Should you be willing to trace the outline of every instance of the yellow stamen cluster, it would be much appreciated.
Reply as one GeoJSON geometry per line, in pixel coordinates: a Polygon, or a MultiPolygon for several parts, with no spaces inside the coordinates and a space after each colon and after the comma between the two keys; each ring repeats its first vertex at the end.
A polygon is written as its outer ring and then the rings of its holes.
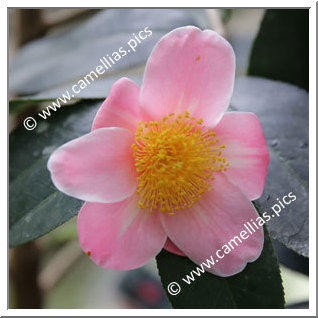
{"type": "Polygon", "coordinates": [[[139,206],[150,211],[156,210],[173,214],[178,210],[191,206],[200,198],[202,194],[211,189],[211,180],[214,180],[213,173],[217,171],[221,172],[226,171],[229,164],[222,155],[222,149],[226,147],[221,143],[212,130],[205,127],[202,119],[197,120],[187,112],[181,115],[170,114],[159,121],[139,123],[135,137],[135,142],[132,146],[134,153],[135,163],[138,175],[138,183],[137,192],[139,195],[139,206]]]}

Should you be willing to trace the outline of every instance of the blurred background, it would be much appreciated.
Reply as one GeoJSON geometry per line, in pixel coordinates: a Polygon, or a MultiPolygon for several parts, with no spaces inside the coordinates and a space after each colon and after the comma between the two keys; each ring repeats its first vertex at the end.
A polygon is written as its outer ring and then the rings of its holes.
{"type": "MultiPolygon", "coordinates": [[[[137,32],[147,26],[153,31],[153,35],[138,47],[137,52],[126,57],[82,92],[80,98],[105,98],[115,80],[123,76],[129,77],[140,83],[147,58],[152,48],[162,35],[177,27],[187,25],[195,25],[203,29],[210,28],[224,36],[233,46],[236,56],[236,75],[238,79],[247,75],[254,75],[287,82],[308,91],[308,42],[297,41],[297,37],[304,38],[296,24],[308,20],[307,10],[297,13],[286,10],[242,9],[104,9],[9,9],[9,66],[10,132],[14,131],[28,115],[34,114],[58,97],[70,86],[98,65],[99,58],[125,44],[133,32],[137,32]],[[293,54],[301,51],[304,57],[296,63],[294,73],[286,75],[285,69],[279,59],[285,60],[291,58],[283,53],[275,59],[271,54],[270,45],[266,44],[266,34],[275,37],[285,32],[293,36],[293,54]],[[264,44],[263,48],[253,47],[255,40],[261,36],[264,44]],[[264,54],[263,63],[254,63],[259,50],[264,54]],[[291,21],[298,31],[289,28],[291,21]],[[275,67],[269,68],[270,63],[277,63],[275,67]],[[268,29],[262,33],[261,26],[268,29]]],[[[35,241],[10,249],[10,308],[171,308],[160,284],[155,259],[141,269],[126,272],[102,269],[98,267],[81,251],[77,241],[76,219],[73,218],[62,226],[35,241]]],[[[308,308],[308,260],[287,249],[275,240],[275,247],[279,258],[285,293],[287,307],[296,308],[308,308]]],[[[74,104],[77,100],[72,100],[70,104],[74,104]]]]}

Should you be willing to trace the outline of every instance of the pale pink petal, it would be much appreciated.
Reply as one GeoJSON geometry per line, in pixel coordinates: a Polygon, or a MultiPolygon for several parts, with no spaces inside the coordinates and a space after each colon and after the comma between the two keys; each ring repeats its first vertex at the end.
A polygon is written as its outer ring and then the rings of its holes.
{"type": "Polygon", "coordinates": [[[104,127],[123,127],[135,132],[138,122],[141,118],[139,105],[139,100],[140,90],[139,86],[127,78],[122,78],[113,84],[111,91],[108,96],[99,109],[96,115],[92,126],[92,130],[104,127]]]}
{"type": "Polygon", "coordinates": [[[247,262],[251,262],[257,259],[261,253],[263,246],[263,231],[262,226],[245,240],[241,238],[242,244],[237,240],[238,246],[232,243],[233,248],[230,253],[221,258],[216,262],[217,257],[215,253],[236,236],[240,236],[241,231],[246,230],[244,224],[252,220],[256,221],[258,214],[253,205],[238,188],[227,179],[225,175],[217,173],[216,178],[212,183],[212,190],[203,195],[201,199],[191,208],[181,211],[177,211],[175,215],[169,215],[165,213],[161,213],[161,220],[168,236],[178,248],[184,252],[192,261],[199,265],[204,262],[212,256],[215,261],[215,265],[208,268],[204,267],[207,271],[220,276],[228,276],[233,275],[243,270],[247,262]]]}
{"type": "Polygon", "coordinates": [[[143,265],[160,252],[166,240],[166,235],[163,229],[157,213],[151,214],[148,212],[140,209],[137,203],[138,198],[134,196],[121,202],[111,204],[85,203],[80,212],[77,220],[79,241],[83,251],[87,253],[96,264],[105,268],[121,270],[128,270],[137,268],[143,265]]]}
{"type": "Polygon", "coordinates": [[[168,237],[164,246],[164,249],[170,252],[180,256],[185,256],[185,254],[171,241],[168,237]]]}
{"type": "Polygon", "coordinates": [[[263,191],[269,160],[269,153],[260,123],[256,115],[252,113],[236,112],[225,113],[218,126],[213,129],[221,143],[225,144],[226,148],[222,151],[222,155],[228,160],[230,164],[226,173],[227,177],[238,186],[246,195],[250,200],[254,200],[260,197],[263,191]]]}
{"type": "Polygon", "coordinates": [[[235,57],[231,45],[222,37],[215,32],[210,30],[202,31],[195,27],[189,26],[176,29],[170,32],[159,41],[148,60],[145,71],[141,92],[141,107],[156,120],[170,113],[180,113],[187,110],[198,119],[202,117],[206,125],[212,126],[217,123],[228,106],[232,94],[235,71],[235,57]]]}
{"type": "Polygon", "coordinates": [[[55,186],[61,191],[69,195],[79,199],[91,202],[107,203],[118,202],[132,195],[136,188],[137,181],[136,174],[131,146],[133,142],[133,134],[126,129],[120,128],[101,128],[65,144],[56,150],[51,156],[48,162],[48,168],[51,173],[51,177],[55,186]]]}

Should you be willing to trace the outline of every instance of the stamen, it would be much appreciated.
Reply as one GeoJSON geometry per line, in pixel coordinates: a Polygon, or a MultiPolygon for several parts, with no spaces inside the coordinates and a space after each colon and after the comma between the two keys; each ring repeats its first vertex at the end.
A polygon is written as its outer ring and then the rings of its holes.
{"type": "Polygon", "coordinates": [[[151,212],[155,210],[172,214],[179,210],[192,206],[206,192],[212,189],[211,183],[214,179],[213,173],[226,171],[230,163],[222,155],[222,151],[225,147],[216,136],[214,132],[203,125],[203,119],[197,120],[187,112],[181,115],[170,114],[155,122],[139,122],[135,137],[135,142],[132,146],[138,177],[137,195],[139,193],[139,206],[143,209],[147,209],[151,212]]]}

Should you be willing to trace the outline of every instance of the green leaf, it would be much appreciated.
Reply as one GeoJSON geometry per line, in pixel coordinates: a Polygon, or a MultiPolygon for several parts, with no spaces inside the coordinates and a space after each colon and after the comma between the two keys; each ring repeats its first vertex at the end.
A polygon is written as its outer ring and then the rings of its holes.
{"type": "MultiPolygon", "coordinates": [[[[197,265],[185,257],[175,255],[164,250],[156,257],[160,278],[169,300],[174,308],[213,309],[249,309],[253,308],[262,309],[284,308],[284,296],[278,263],[269,235],[265,227],[264,228],[265,239],[263,251],[259,259],[252,263],[249,263],[245,269],[240,273],[230,277],[219,277],[206,272],[199,277],[194,276],[196,280],[189,285],[181,279],[189,275],[191,271],[196,269],[197,265]],[[181,288],[181,292],[174,296],[167,292],[167,286],[172,282],[177,282],[181,288]]],[[[211,257],[207,254],[207,258],[211,257]]]]}
{"type": "Polygon", "coordinates": [[[65,107],[60,109],[49,118],[41,121],[34,131],[27,131],[23,126],[17,129],[10,135],[9,142],[9,154],[10,158],[9,169],[9,242],[10,246],[14,246],[25,243],[47,233],[68,220],[77,214],[83,202],[67,196],[58,191],[54,186],[51,181],[49,173],[46,167],[49,155],[59,146],[68,141],[89,132],[95,114],[102,101],[96,101],[84,101],[76,105],[65,107]]]}
{"type": "Polygon", "coordinates": [[[302,87],[308,91],[309,79],[309,9],[270,9],[266,11],[258,35],[255,40],[251,54],[248,74],[283,81],[302,87]]]}
{"type": "Polygon", "coordinates": [[[21,99],[14,99],[16,100],[11,100],[9,103],[9,113],[12,114],[17,113],[21,111],[23,111],[30,107],[38,104],[38,102],[37,100],[21,99]]]}
{"type": "Polygon", "coordinates": [[[254,112],[260,120],[270,152],[270,160],[263,195],[255,202],[262,212],[272,213],[271,207],[291,191],[297,197],[296,201],[282,209],[279,217],[272,218],[268,225],[270,235],[289,248],[302,255],[308,257],[309,251],[309,205],[308,182],[309,165],[308,148],[308,130],[309,126],[308,119],[309,106],[308,101],[308,93],[304,90],[292,85],[261,78],[246,77],[236,79],[235,88],[231,103],[232,108],[239,111],[254,112]]]}

